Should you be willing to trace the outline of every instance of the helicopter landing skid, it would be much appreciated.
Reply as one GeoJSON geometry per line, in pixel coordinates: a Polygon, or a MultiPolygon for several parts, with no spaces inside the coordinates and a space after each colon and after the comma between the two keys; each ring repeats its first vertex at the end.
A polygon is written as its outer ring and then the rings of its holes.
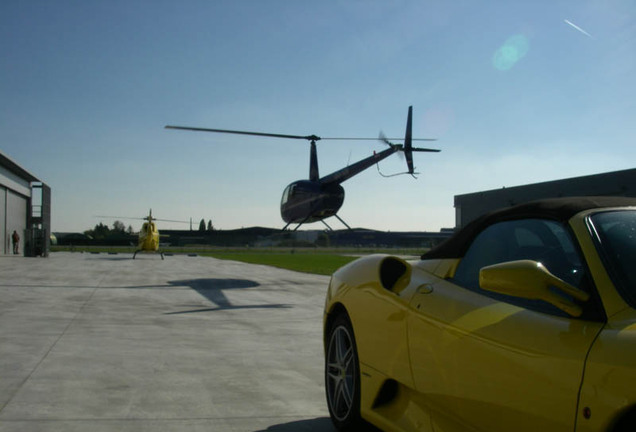
{"type": "MultiPolygon", "coordinates": [[[[336,214],[332,215],[339,220],[342,224],[346,226],[348,230],[352,230],[352,228],[341,218],[336,214]]],[[[309,216],[306,218],[295,227],[292,231],[294,232],[298,230],[309,218],[311,216],[309,216]]],[[[325,219],[320,219],[320,223],[321,222],[326,226],[329,231],[335,231],[323,220],[325,219]]],[[[289,222],[283,227],[282,231],[286,231],[286,230],[291,223],[292,222],[289,222]]]]}
{"type": "Polygon", "coordinates": [[[351,231],[352,230],[350,226],[342,219],[336,214],[334,214],[334,218],[335,217],[344,225],[351,231]]]}
{"type": "MultiPolygon", "coordinates": [[[[337,218],[342,224],[346,226],[348,230],[352,230],[350,226],[341,218],[336,214],[332,215],[337,218]]],[[[331,227],[331,226],[327,224],[324,220],[321,220],[322,223],[326,226],[329,231],[334,231],[331,227]]]]}
{"type": "MultiPolygon", "coordinates": [[[[140,250],[136,250],[133,255],[133,261],[135,258],[137,253],[143,251],[141,248],[140,250]]],[[[163,252],[160,251],[156,251],[160,254],[162,260],[164,260],[164,256],[163,252]]]]}
{"type": "Polygon", "coordinates": [[[333,231],[333,229],[323,220],[320,221],[326,226],[329,231],[333,231]]]}

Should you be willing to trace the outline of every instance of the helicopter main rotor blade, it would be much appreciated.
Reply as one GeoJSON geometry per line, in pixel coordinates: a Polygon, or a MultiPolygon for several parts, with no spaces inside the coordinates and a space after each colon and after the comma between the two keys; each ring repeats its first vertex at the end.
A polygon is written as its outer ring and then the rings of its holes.
{"type": "Polygon", "coordinates": [[[412,148],[411,151],[416,152],[438,152],[442,151],[440,149],[422,148],[412,148]]]}
{"type": "Polygon", "coordinates": [[[244,135],[259,136],[280,138],[299,139],[303,139],[313,141],[317,141],[322,139],[315,135],[304,136],[296,135],[278,134],[258,132],[243,131],[231,130],[217,129],[203,128],[192,127],[176,126],[168,125],[164,128],[169,129],[184,130],[206,132],[224,133],[244,135]]]}
{"type": "Polygon", "coordinates": [[[140,220],[144,220],[148,218],[146,217],[139,217],[119,216],[114,216],[100,215],[96,215],[95,218],[102,218],[121,219],[140,220]]]}
{"type": "MultiPolygon", "coordinates": [[[[153,217],[152,220],[157,221],[168,222],[183,223],[188,224],[191,222],[187,221],[174,220],[162,219],[157,219],[153,217]]],[[[147,216],[146,218],[143,219],[147,219],[147,216]]]]}
{"type": "MultiPolygon", "coordinates": [[[[338,137],[334,138],[330,137],[324,137],[320,139],[323,140],[352,140],[361,141],[365,140],[376,141],[379,139],[377,138],[364,138],[338,137]]],[[[437,141],[437,139],[429,138],[412,138],[412,141],[437,141]]],[[[382,136],[381,140],[387,140],[404,141],[404,138],[387,138],[382,136]]]]}
{"type": "MultiPolygon", "coordinates": [[[[149,216],[141,217],[140,217],[118,216],[97,215],[93,217],[100,218],[122,219],[137,220],[148,220],[149,216]]],[[[189,224],[191,222],[187,221],[174,220],[162,219],[157,219],[153,217],[151,219],[154,221],[172,222],[189,224]]]]}
{"type": "MultiPolygon", "coordinates": [[[[279,138],[296,139],[302,139],[311,141],[328,140],[354,140],[358,141],[367,140],[377,140],[377,138],[370,138],[362,137],[364,138],[348,137],[330,137],[324,138],[314,135],[299,135],[279,134],[259,132],[243,131],[219,129],[205,128],[181,126],[167,125],[165,129],[183,130],[205,132],[224,133],[244,135],[255,136],[259,136],[279,138]]],[[[436,141],[436,139],[428,138],[413,138],[412,141],[436,141]]],[[[394,140],[401,141],[405,138],[385,138],[388,140],[394,140]]]]}

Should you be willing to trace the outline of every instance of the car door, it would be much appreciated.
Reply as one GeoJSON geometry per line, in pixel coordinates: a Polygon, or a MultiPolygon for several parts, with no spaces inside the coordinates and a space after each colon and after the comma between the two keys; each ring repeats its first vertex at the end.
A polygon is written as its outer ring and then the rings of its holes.
{"type": "Polygon", "coordinates": [[[428,289],[413,296],[408,324],[409,349],[415,386],[431,413],[436,431],[555,431],[573,430],[585,359],[591,345],[602,327],[602,321],[572,318],[543,302],[523,300],[484,291],[478,287],[479,268],[492,264],[521,259],[541,260],[552,273],[583,289],[591,290],[590,279],[585,275],[584,267],[566,229],[556,222],[537,220],[505,221],[491,226],[477,236],[459,264],[454,279],[432,279],[428,289]]]}

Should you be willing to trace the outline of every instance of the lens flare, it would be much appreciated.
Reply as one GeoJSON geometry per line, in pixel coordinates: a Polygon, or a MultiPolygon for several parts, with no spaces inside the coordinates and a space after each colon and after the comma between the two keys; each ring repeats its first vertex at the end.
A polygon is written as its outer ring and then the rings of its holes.
{"type": "Polygon", "coordinates": [[[455,114],[452,108],[445,106],[438,106],[429,109],[424,112],[421,122],[423,125],[423,130],[435,137],[440,137],[447,133],[453,126],[455,119],[455,114]]]}
{"type": "Polygon", "coordinates": [[[529,40],[523,35],[514,35],[507,40],[495,53],[493,57],[493,66],[500,71],[505,71],[509,70],[525,56],[529,49],[529,40]]]}

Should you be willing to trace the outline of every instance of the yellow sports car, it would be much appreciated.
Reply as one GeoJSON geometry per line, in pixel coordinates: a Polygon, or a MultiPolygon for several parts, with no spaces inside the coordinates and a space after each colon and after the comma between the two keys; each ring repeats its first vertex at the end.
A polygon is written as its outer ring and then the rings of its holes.
{"type": "Polygon", "coordinates": [[[423,255],[420,261],[408,261],[388,255],[374,255],[358,259],[332,274],[325,305],[324,326],[326,396],[332,421],[339,430],[360,430],[369,423],[386,431],[536,431],[636,431],[636,198],[589,197],[542,200],[497,211],[472,222],[445,243],[423,255]]]}

